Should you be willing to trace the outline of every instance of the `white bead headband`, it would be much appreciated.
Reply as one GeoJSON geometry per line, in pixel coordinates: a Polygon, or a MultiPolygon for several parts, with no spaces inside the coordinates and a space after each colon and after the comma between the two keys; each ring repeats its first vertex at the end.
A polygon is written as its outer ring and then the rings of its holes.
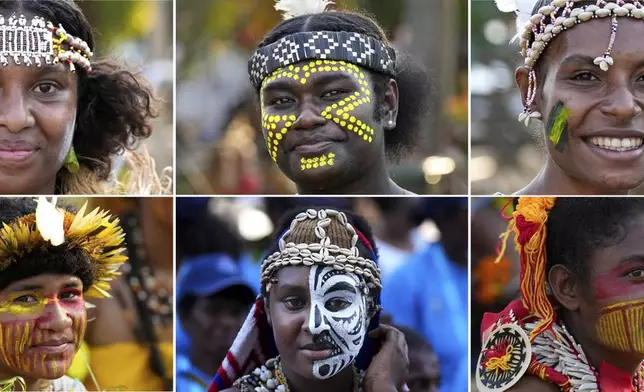
{"type": "Polygon", "coordinates": [[[91,71],[90,60],[93,54],[86,42],[67,33],[62,26],[56,27],[50,22],[41,17],[35,16],[29,23],[24,15],[17,17],[13,15],[6,20],[0,13],[0,65],[8,66],[10,58],[17,65],[30,66],[34,64],[38,67],[42,66],[43,61],[47,64],[55,64],[59,62],[68,63],[71,72],[75,72],[77,66],[86,72],[91,71]]]}
{"type": "MultiPolygon", "coordinates": [[[[543,117],[540,112],[532,111],[531,107],[536,96],[537,84],[535,66],[537,61],[547,46],[558,34],[579,24],[594,19],[611,17],[611,33],[607,49],[604,54],[595,58],[594,62],[603,71],[607,71],[613,63],[611,52],[615,41],[618,25],[618,17],[631,17],[640,20],[644,18],[644,5],[638,0],[616,0],[612,2],[604,0],[599,0],[594,4],[575,7],[576,4],[585,0],[552,0],[550,4],[542,7],[523,24],[519,15],[526,12],[517,5],[516,0],[496,0],[497,5],[502,12],[516,12],[518,16],[517,24],[519,25],[517,36],[521,38],[521,53],[525,58],[524,64],[529,70],[528,91],[523,111],[517,119],[528,127],[530,120],[543,117]]],[[[532,13],[532,8],[527,12],[532,13]]]]}
{"type": "Polygon", "coordinates": [[[261,284],[266,284],[266,291],[270,291],[273,282],[272,277],[282,267],[299,265],[310,266],[317,264],[330,266],[336,269],[355,274],[364,278],[370,288],[381,288],[380,271],[375,261],[360,256],[357,246],[359,236],[355,229],[348,221],[346,215],[342,212],[330,209],[319,210],[309,209],[297,215],[291,223],[290,227],[280,238],[278,242],[279,250],[268,256],[261,265],[261,284]],[[296,244],[292,242],[286,243],[284,238],[292,232],[300,223],[307,220],[317,220],[315,230],[315,236],[319,239],[319,243],[310,243],[296,244]],[[331,240],[324,229],[331,224],[332,219],[336,219],[348,232],[351,237],[351,249],[344,248],[331,244],[331,240]]]}

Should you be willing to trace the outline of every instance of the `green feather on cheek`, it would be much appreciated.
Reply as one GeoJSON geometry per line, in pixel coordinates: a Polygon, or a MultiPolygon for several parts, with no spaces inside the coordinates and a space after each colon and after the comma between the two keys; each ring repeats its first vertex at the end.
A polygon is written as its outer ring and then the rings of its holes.
{"type": "Polygon", "coordinates": [[[563,152],[568,139],[568,128],[569,110],[567,109],[562,101],[558,101],[551,110],[548,119],[547,128],[550,141],[555,145],[555,149],[560,152],[563,152]]]}

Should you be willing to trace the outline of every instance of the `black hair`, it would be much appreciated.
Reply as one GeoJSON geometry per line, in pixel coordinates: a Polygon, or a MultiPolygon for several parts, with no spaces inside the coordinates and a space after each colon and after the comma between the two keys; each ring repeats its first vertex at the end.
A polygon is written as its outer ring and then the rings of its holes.
{"type": "Polygon", "coordinates": [[[626,237],[629,225],[638,214],[644,213],[644,198],[613,198],[602,197],[598,198],[558,198],[548,215],[546,245],[546,272],[556,265],[563,265],[579,277],[582,282],[588,282],[590,273],[587,261],[596,250],[618,244],[626,237]]]}
{"type": "MultiPolygon", "coordinates": [[[[77,277],[82,281],[84,290],[88,290],[95,280],[96,268],[95,264],[90,262],[87,254],[79,248],[70,249],[64,246],[53,246],[48,244],[32,250],[14,262],[10,263],[8,267],[0,273],[0,290],[4,289],[13,282],[35,276],[48,273],[72,275],[77,277]]],[[[0,198],[0,223],[9,224],[21,217],[35,212],[37,204],[32,198],[0,198]]],[[[59,205],[70,212],[74,212],[73,208],[59,205]]]]}
{"type": "MultiPolygon", "coordinates": [[[[141,79],[120,64],[108,59],[91,60],[91,71],[87,74],[79,69],[76,73],[79,81],[76,122],[73,140],[73,145],[80,165],[86,167],[100,180],[108,179],[112,166],[110,157],[127,149],[134,149],[138,141],[149,136],[153,129],[148,120],[157,115],[153,107],[154,98],[150,89],[142,83],[141,79]]],[[[91,25],[84,15],[80,7],[72,0],[0,0],[0,12],[23,12],[43,17],[55,25],[61,24],[68,33],[85,41],[93,51],[95,43],[91,25]]],[[[60,169],[57,181],[57,190],[64,192],[75,193],[64,184],[62,178],[67,175],[65,167],[60,169]]]]}
{"type": "MultiPolygon", "coordinates": [[[[395,79],[399,90],[399,104],[396,128],[385,132],[385,143],[387,156],[392,160],[400,159],[405,152],[412,151],[417,142],[424,125],[423,121],[429,110],[429,100],[430,82],[426,71],[409,57],[401,54],[397,54],[396,71],[395,79]]],[[[342,31],[359,33],[387,43],[387,37],[382,28],[371,18],[354,12],[337,11],[298,16],[284,21],[269,32],[258,46],[260,48],[271,44],[286,36],[299,32],[322,31],[342,31]]],[[[384,99],[390,76],[373,71],[369,71],[374,88],[376,103],[375,121],[380,121],[384,113],[384,99]]]]}
{"type": "MultiPolygon", "coordinates": [[[[356,245],[360,254],[369,257],[374,257],[374,261],[378,259],[378,251],[371,228],[365,219],[351,211],[345,210],[343,212],[346,216],[348,222],[358,231],[362,233],[369,243],[372,248],[373,252],[368,249],[360,240],[356,245]]],[[[279,251],[278,241],[298,214],[310,208],[315,209],[325,209],[325,206],[315,205],[316,206],[301,207],[287,211],[280,219],[276,227],[272,241],[272,247],[264,254],[269,255],[279,251]]],[[[261,288],[261,293],[264,298],[268,298],[268,294],[265,289],[265,284],[261,288]]]]}

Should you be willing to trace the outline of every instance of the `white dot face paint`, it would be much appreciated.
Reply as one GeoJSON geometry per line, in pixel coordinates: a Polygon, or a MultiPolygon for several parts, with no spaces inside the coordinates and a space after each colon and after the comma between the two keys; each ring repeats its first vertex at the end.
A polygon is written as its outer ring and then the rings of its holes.
{"type": "Polygon", "coordinates": [[[314,342],[326,345],[331,349],[331,355],[326,359],[313,361],[313,376],[320,379],[327,379],[333,377],[345,368],[353,363],[364,342],[367,326],[366,297],[360,288],[358,276],[331,267],[314,265],[310,268],[309,283],[311,302],[309,321],[309,328],[314,337],[314,342]]]}

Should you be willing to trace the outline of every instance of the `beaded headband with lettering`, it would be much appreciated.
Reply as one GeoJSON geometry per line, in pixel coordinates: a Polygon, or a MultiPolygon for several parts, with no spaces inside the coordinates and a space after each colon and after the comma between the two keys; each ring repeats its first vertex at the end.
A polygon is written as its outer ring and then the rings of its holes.
{"type": "Polygon", "coordinates": [[[35,15],[29,23],[24,15],[17,16],[13,15],[6,19],[0,13],[0,65],[8,66],[10,58],[17,65],[34,66],[41,67],[43,63],[48,64],[55,64],[59,62],[68,64],[71,72],[75,72],[76,66],[87,72],[91,71],[90,60],[93,54],[87,43],[83,40],[68,34],[62,26],[55,27],[53,23],[48,21],[41,17],[35,15]]]}
{"type": "Polygon", "coordinates": [[[307,60],[328,60],[343,61],[391,76],[395,76],[395,63],[396,57],[395,50],[384,43],[366,35],[352,32],[342,32],[318,31],[314,32],[300,32],[285,37],[269,45],[257,49],[247,64],[252,85],[258,90],[263,80],[279,68],[307,60]]]}
{"type": "Polygon", "coordinates": [[[644,19],[644,4],[638,0],[617,0],[613,2],[604,0],[597,0],[595,4],[583,5],[575,5],[585,0],[552,0],[549,5],[543,6],[533,14],[533,9],[536,4],[536,0],[496,0],[497,7],[504,12],[517,12],[517,22],[518,32],[516,37],[521,39],[521,53],[525,60],[524,64],[529,70],[529,80],[528,91],[523,112],[519,115],[518,120],[527,126],[531,119],[537,119],[542,117],[541,113],[532,110],[531,107],[536,96],[537,85],[535,67],[537,61],[547,46],[556,36],[580,23],[599,18],[611,18],[611,27],[607,50],[601,55],[594,59],[594,63],[603,71],[607,71],[613,63],[611,53],[616,37],[618,25],[618,17],[630,17],[640,20],[644,19]],[[532,15],[526,20],[525,15],[532,15]]]}
{"type": "Polygon", "coordinates": [[[357,244],[359,240],[373,253],[373,249],[364,236],[349,223],[346,215],[342,212],[330,209],[309,209],[305,212],[299,213],[291,223],[290,227],[280,238],[278,242],[279,250],[268,256],[261,265],[261,284],[266,286],[266,291],[270,291],[271,285],[275,283],[274,275],[280,268],[299,265],[310,266],[315,264],[331,266],[336,269],[355,274],[363,278],[370,288],[381,288],[380,271],[375,261],[360,256],[357,244]]]}

